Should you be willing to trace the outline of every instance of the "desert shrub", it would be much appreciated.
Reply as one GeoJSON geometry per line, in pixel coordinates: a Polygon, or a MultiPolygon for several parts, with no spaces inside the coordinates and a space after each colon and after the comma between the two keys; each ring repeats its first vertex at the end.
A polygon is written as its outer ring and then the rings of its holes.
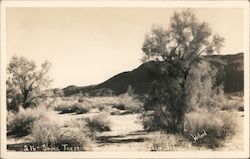
{"type": "Polygon", "coordinates": [[[120,102],[120,98],[117,96],[113,96],[111,97],[84,97],[80,98],[84,101],[82,103],[89,105],[91,105],[92,108],[98,108],[98,107],[103,105],[104,106],[110,107],[110,109],[113,105],[121,103],[120,102]]]}
{"type": "Polygon", "coordinates": [[[98,108],[99,111],[102,111],[107,109],[107,105],[99,105],[98,108]]]}
{"type": "Polygon", "coordinates": [[[133,96],[128,94],[129,93],[125,93],[125,94],[119,96],[120,101],[119,104],[115,105],[114,107],[121,110],[125,110],[126,114],[129,114],[138,113],[142,112],[143,108],[143,103],[133,96]]]}
{"type": "Polygon", "coordinates": [[[38,120],[33,124],[31,136],[31,141],[34,145],[42,147],[40,146],[44,145],[46,147],[56,147],[60,150],[65,150],[64,144],[67,147],[75,147],[75,149],[70,150],[73,151],[82,151],[89,150],[91,147],[91,141],[89,137],[83,132],[79,129],[75,127],[64,127],[57,124],[52,121],[48,120],[38,120]]]}
{"type": "Polygon", "coordinates": [[[180,135],[176,134],[175,135],[171,134],[167,134],[163,132],[155,132],[151,135],[153,135],[153,138],[149,141],[150,143],[150,147],[151,151],[174,151],[178,149],[186,149],[190,150],[191,144],[190,142],[180,135]]]}
{"type": "Polygon", "coordinates": [[[63,105],[61,104],[65,103],[65,100],[64,102],[62,97],[52,97],[48,99],[45,103],[46,104],[43,103],[42,105],[46,105],[44,106],[48,109],[51,109],[52,110],[57,108],[59,104],[60,105],[63,105]]]}
{"type": "Polygon", "coordinates": [[[145,116],[144,118],[143,116],[142,125],[143,123],[143,128],[146,130],[156,130],[157,128],[157,123],[156,125],[157,122],[154,117],[155,116],[145,116]]]}
{"type": "Polygon", "coordinates": [[[191,112],[187,114],[186,115],[185,126],[185,130],[190,140],[193,141],[193,144],[199,146],[203,145],[208,147],[211,148],[215,148],[221,145],[221,140],[225,139],[226,135],[227,136],[233,135],[235,130],[236,126],[234,119],[234,113],[232,112],[220,112],[210,111],[206,109],[199,109],[199,110],[191,112]],[[197,140],[196,140],[191,136],[197,136],[198,132],[200,134],[205,134],[205,136],[197,140]]]}
{"type": "Polygon", "coordinates": [[[226,110],[233,111],[235,110],[240,111],[244,111],[244,105],[243,98],[238,96],[232,96],[228,95],[227,97],[227,101],[223,104],[220,105],[221,110],[226,110]]]}
{"type": "Polygon", "coordinates": [[[77,119],[72,119],[66,122],[65,122],[63,126],[66,128],[68,127],[71,128],[76,128],[80,130],[84,135],[85,133],[85,136],[91,139],[94,139],[96,134],[95,133],[91,131],[84,118],[79,118],[77,119]]]}
{"type": "Polygon", "coordinates": [[[83,101],[84,103],[84,99],[80,98],[79,97],[78,102],[82,103],[83,101]]]}
{"type": "Polygon", "coordinates": [[[148,111],[141,114],[143,115],[140,116],[143,126],[144,129],[150,131],[155,131],[159,130],[162,131],[166,131],[165,126],[165,118],[163,118],[161,114],[157,113],[157,111],[148,111]]]}
{"type": "Polygon", "coordinates": [[[31,128],[34,122],[42,118],[46,118],[45,114],[43,109],[34,108],[28,108],[26,109],[20,108],[19,112],[16,113],[8,112],[7,117],[7,134],[8,136],[11,135],[18,137],[25,136],[31,133],[31,128]]]}
{"type": "Polygon", "coordinates": [[[87,125],[91,132],[97,132],[110,131],[111,129],[111,122],[106,113],[101,113],[101,114],[91,117],[93,118],[88,118],[88,117],[83,119],[86,124],[87,125]]]}
{"type": "Polygon", "coordinates": [[[75,110],[76,113],[79,114],[87,113],[91,110],[91,106],[87,105],[83,105],[78,103],[76,103],[74,104],[72,109],[75,110]]]}
{"type": "Polygon", "coordinates": [[[74,105],[69,104],[65,104],[59,105],[59,106],[55,108],[55,110],[60,111],[61,114],[70,113],[82,114],[87,113],[91,110],[91,106],[89,105],[85,105],[82,103],[77,102],[77,103],[72,104],[74,105]]]}
{"type": "Polygon", "coordinates": [[[112,112],[109,114],[114,115],[122,115],[122,112],[118,110],[112,112]]]}
{"type": "Polygon", "coordinates": [[[64,112],[64,114],[67,110],[68,113],[73,113],[73,112],[70,105],[66,103],[62,104],[61,104],[54,108],[54,110],[59,111],[61,111],[61,113],[64,112]]]}
{"type": "Polygon", "coordinates": [[[125,110],[125,105],[122,103],[118,104],[115,104],[111,107],[114,108],[121,110],[125,110]]]}
{"type": "Polygon", "coordinates": [[[240,111],[244,111],[244,105],[238,105],[237,109],[240,111]]]}
{"type": "Polygon", "coordinates": [[[241,104],[236,103],[238,104],[232,103],[228,103],[226,104],[221,106],[221,110],[232,111],[233,110],[244,111],[244,106],[245,105],[241,104]]]}
{"type": "Polygon", "coordinates": [[[78,102],[83,103],[90,103],[90,99],[89,101],[90,97],[80,96],[78,100],[78,102]]]}

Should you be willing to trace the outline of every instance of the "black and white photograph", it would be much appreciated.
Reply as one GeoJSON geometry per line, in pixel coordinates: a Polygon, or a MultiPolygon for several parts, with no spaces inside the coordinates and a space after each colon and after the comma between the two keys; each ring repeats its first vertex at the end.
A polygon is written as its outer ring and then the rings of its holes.
{"type": "Polygon", "coordinates": [[[10,1],[2,1],[1,6],[1,151],[4,158],[16,157],[35,158],[44,156],[54,158],[50,155],[74,158],[85,158],[84,153],[93,154],[97,158],[107,157],[128,158],[135,157],[144,158],[175,158],[175,153],[179,158],[191,156],[194,158],[210,154],[214,158],[218,156],[244,158],[249,158],[249,1],[243,1],[236,2],[230,1],[212,1],[174,3],[174,1],[151,1],[89,2],[57,1],[53,4],[48,1],[37,2],[33,1],[20,2],[10,1]]]}

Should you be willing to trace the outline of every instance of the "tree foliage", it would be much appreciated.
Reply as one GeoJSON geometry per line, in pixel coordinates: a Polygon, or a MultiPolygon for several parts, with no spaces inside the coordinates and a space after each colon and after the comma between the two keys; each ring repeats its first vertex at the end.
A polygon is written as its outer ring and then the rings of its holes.
{"type": "MultiPolygon", "coordinates": [[[[188,111],[189,103],[187,97],[189,98],[190,92],[192,90],[190,86],[194,86],[200,82],[205,76],[213,76],[212,71],[204,71],[208,74],[203,75],[198,78],[195,77],[194,71],[199,71],[192,68],[202,66],[198,64],[202,62],[203,55],[208,54],[219,53],[223,43],[224,39],[218,35],[212,35],[211,29],[207,23],[198,21],[193,10],[187,9],[181,12],[175,12],[170,21],[170,26],[166,29],[160,26],[155,26],[152,28],[150,33],[146,34],[142,49],[145,55],[143,61],[154,60],[164,61],[160,71],[161,73],[160,79],[153,83],[149,98],[146,104],[154,107],[156,116],[159,116],[160,120],[167,130],[174,133],[183,130],[185,112],[188,111]]],[[[208,67],[209,67],[208,63],[203,63],[208,67]]]]}
{"type": "Polygon", "coordinates": [[[23,57],[19,57],[13,56],[7,68],[7,79],[6,83],[7,85],[7,109],[9,110],[13,110],[17,111],[18,109],[19,104],[20,104],[25,108],[30,107],[28,106],[34,105],[34,102],[40,98],[44,97],[44,94],[42,92],[43,89],[47,88],[52,81],[48,76],[48,72],[51,66],[51,63],[47,61],[41,64],[41,68],[39,70],[37,67],[35,63],[23,57]]]}

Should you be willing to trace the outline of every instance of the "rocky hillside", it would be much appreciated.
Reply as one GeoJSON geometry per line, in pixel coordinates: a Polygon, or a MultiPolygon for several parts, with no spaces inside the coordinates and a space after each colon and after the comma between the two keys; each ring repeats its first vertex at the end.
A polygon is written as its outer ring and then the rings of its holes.
{"type": "MultiPolygon", "coordinates": [[[[100,84],[93,86],[82,87],[72,86],[67,87],[63,89],[64,93],[66,96],[82,92],[83,93],[87,93],[91,95],[105,95],[107,92],[109,95],[114,94],[118,95],[126,92],[129,86],[133,88],[135,93],[140,95],[148,93],[150,86],[151,82],[159,77],[159,68],[162,63],[154,61],[149,62],[145,63],[133,70],[128,72],[124,72],[117,75],[100,84]]],[[[224,83],[224,90],[226,93],[237,92],[243,92],[244,84],[244,74],[243,53],[239,53],[232,55],[215,55],[205,56],[210,61],[212,65],[218,68],[218,72],[217,83],[219,84],[224,83]]]]}

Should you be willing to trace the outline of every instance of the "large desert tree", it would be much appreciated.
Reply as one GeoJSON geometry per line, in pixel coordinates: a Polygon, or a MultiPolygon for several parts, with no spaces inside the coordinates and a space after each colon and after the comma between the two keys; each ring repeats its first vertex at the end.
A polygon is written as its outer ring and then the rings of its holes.
{"type": "Polygon", "coordinates": [[[185,111],[186,113],[188,107],[187,100],[188,90],[187,92],[188,84],[193,83],[187,80],[189,79],[195,80],[188,77],[192,71],[189,71],[194,67],[198,67],[203,55],[217,53],[219,53],[223,43],[224,39],[218,35],[212,35],[211,29],[207,23],[198,21],[193,10],[187,9],[180,12],[175,12],[170,20],[170,24],[168,28],[164,28],[160,26],[154,26],[149,33],[146,34],[142,49],[144,53],[144,61],[153,60],[163,61],[163,65],[160,69],[161,75],[159,79],[152,84],[152,88],[147,105],[154,106],[156,114],[160,114],[160,118],[162,118],[164,122],[158,123],[158,125],[163,125],[171,132],[177,132],[183,130],[185,111]]]}
{"type": "Polygon", "coordinates": [[[48,72],[51,66],[51,63],[47,61],[41,64],[41,68],[39,70],[36,65],[33,61],[30,61],[26,59],[27,58],[21,57],[13,56],[8,65],[7,70],[7,106],[8,110],[18,110],[18,106],[21,105],[25,108],[26,108],[34,104],[34,102],[38,100],[40,98],[44,97],[45,93],[42,93],[42,90],[48,87],[52,80],[48,77],[48,72]]]}

